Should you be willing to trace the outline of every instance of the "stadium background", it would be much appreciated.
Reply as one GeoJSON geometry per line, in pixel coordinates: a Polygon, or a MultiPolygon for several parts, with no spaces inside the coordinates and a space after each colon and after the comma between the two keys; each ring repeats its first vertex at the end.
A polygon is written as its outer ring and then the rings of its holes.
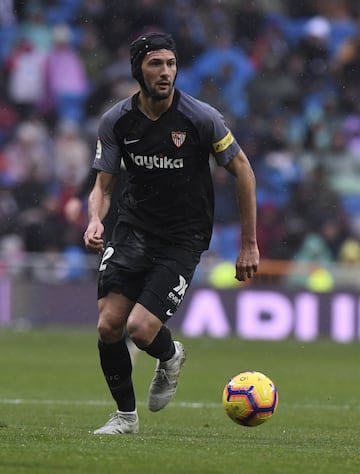
{"type": "Polygon", "coordinates": [[[82,238],[86,217],[86,204],[81,218],[74,224],[66,220],[64,210],[65,203],[79,191],[93,158],[99,115],[116,101],[137,90],[129,68],[128,43],[142,32],[156,29],[170,31],[177,41],[180,61],[177,86],[219,108],[250,159],[257,177],[258,233],[262,263],[258,277],[250,284],[237,287],[233,277],[233,265],[240,240],[232,179],[220,168],[213,169],[216,198],[215,228],[210,250],[204,257],[177,324],[189,335],[208,333],[218,338],[234,331],[242,337],[284,338],[290,336],[309,341],[324,333],[341,342],[360,339],[360,322],[357,293],[359,285],[360,237],[360,5],[356,0],[289,1],[143,0],[126,1],[84,0],[21,1],[1,0],[0,8],[0,325],[24,327],[54,323],[96,324],[95,284],[97,260],[84,251],[82,238]],[[237,314],[244,300],[249,300],[260,291],[267,306],[259,308],[244,325],[237,314]],[[190,324],[189,307],[206,308],[207,299],[218,302],[218,312],[201,323],[196,319],[190,324]],[[299,322],[304,313],[308,316],[306,325],[299,322]]]}

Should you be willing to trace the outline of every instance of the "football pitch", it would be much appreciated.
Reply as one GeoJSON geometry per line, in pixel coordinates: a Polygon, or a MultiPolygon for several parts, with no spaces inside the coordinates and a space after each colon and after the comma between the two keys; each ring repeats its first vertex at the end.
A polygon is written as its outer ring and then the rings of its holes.
{"type": "Polygon", "coordinates": [[[99,369],[95,330],[43,330],[24,332],[0,331],[0,474],[80,473],[213,474],[227,473],[262,474],[282,473],[351,474],[360,472],[360,343],[341,345],[324,339],[310,344],[292,340],[281,342],[244,341],[235,337],[221,340],[207,338],[189,339],[178,336],[187,349],[187,360],[182,371],[178,390],[174,399],[163,411],[150,413],[146,406],[147,392],[156,362],[144,353],[138,353],[135,360],[134,377],[141,431],[136,435],[96,436],[91,432],[104,423],[115,408],[99,369]],[[262,425],[252,428],[238,426],[227,417],[221,404],[222,390],[229,377],[247,368],[263,372],[273,379],[279,391],[279,405],[274,417],[262,425]]]}

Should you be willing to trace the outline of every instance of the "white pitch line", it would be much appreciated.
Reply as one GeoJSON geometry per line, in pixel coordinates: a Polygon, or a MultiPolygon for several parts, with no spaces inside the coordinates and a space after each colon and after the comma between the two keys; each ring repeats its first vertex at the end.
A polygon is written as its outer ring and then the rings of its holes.
{"type": "MultiPolygon", "coordinates": [[[[69,406],[73,405],[82,406],[112,406],[115,402],[102,400],[70,400],[26,399],[21,399],[0,399],[0,404],[5,405],[58,405],[69,406]]],[[[310,404],[292,403],[281,402],[282,407],[295,409],[322,410],[360,410],[360,405],[355,402],[351,404],[339,405],[322,403],[310,404]]],[[[172,402],[168,407],[197,409],[206,408],[217,408],[221,407],[221,403],[203,402],[172,402]]],[[[142,402],[137,402],[137,406],[146,406],[146,403],[142,402]]]]}

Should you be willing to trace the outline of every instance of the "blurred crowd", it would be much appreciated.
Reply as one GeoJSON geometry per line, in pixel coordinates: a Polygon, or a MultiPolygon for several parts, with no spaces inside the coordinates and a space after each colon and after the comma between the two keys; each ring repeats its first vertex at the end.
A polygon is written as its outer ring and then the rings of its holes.
{"type": "MultiPolygon", "coordinates": [[[[360,263],[360,2],[353,0],[174,0],[170,2],[158,0],[0,0],[0,262],[11,258],[15,261],[28,252],[62,255],[78,263],[84,254],[82,236],[86,222],[86,197],[81,215],[75,222],[68,220],[65,211],[66,202],[79,194],[94,157],[98,121],[101,114],[117,101],[135,92],[138,86],[131,77],[129,58],[129,43],[143,32],[157,30],[171,32],[177,42],[179,58],[178,87],[213,105],[222,111],[227,121],[250,160],[257,178],[258,218],[258,233],[261,256],[268,259],[360,263]]],[[[213,167],[216,200],[214,232],[209,255],[225,260],[235,260],[240,240],[233,178],[221,168],[213,167]]]]}

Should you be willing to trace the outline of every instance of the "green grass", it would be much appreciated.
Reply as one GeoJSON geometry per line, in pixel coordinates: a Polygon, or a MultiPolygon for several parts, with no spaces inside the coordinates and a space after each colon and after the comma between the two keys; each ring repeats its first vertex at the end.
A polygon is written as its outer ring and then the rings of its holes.
{"type": "Polygon", "coordinates": [[[277,342],[252,342],[231,338],[224,340],[180,338],[186,345],[188,357],[182,373],[176,397],[166,409],[158,413],[150,413],[146,407],[147,390],[153,374],[154,361],[143,352],[137,355],[134,371],[134,381],[139,404],[140,430],[139,435],[95,436],[90,432],[104,423],[114,408],[99,369],[95,331],[82,330],[74,331],[58,329],[24,332],[0,331],[0,474],[85,473],[207,474],[234,473],[248,474],[297,473],[334,474],[340,472],[347,474],[360,473],[360,403],[359,344],[340,345],[329,341],[304,344],[295,341],[277,342]],[[271,420],[256,428],[239,427],[227,417],[220,403],[223,387],[230,376],[244,369],[256,369],[269,375],[277,385],[280,396],[277,412],[271,420]]]}

